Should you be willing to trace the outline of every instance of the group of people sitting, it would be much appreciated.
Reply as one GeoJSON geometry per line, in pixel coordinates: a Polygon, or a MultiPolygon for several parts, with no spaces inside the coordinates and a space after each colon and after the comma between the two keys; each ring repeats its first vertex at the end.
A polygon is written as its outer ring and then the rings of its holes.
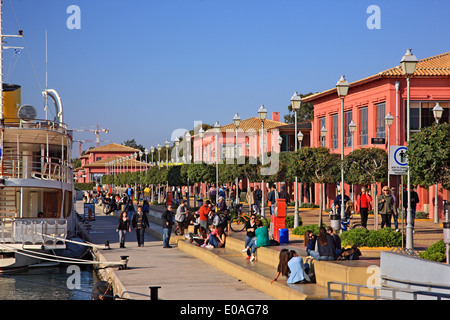
{"type": "Polygon", "coordinates": [[[220,203],[225,203],[220,196],[217,205],[213,205],[210,200],[206,200],[205,204],[200,207],[198,211],[194,213],[193,217],[194,233],[188,235],[187,238],[191,241],[202,247],[211,248],[220,248],[225,246],[226,238],[226,230],[229,230],[229,225],[230,221],[229,216],[226,211],[226,207],[221,206],[220,203]]]}
{"type": "Polygon", "coordinates": [[[306,231],[304,235],[304,242],[308,256],[320,261],[328,261],[348,259],[356,260],[361,256],[361,252],[357,248],[353,246],[352,248],[344,250],[341,246],[341,240],[338,234],[334,232],[333,228],[329,226],[325,227],[327,228],[321,227],[319,229],[319,235],[317,236],[311,231],[306,231]]]}

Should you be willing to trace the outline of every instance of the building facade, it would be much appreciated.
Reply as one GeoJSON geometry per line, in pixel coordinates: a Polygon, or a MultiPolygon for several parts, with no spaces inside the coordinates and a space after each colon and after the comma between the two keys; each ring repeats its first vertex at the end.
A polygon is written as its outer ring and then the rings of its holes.
{"type": "MultiPolygon", "coordinates": [[[[332,152],[341,154],[341,141],[344,140],[344,155],[357,148],[377,147],[388,151],[388,145],[407,146],[407,130],[407,81],[398,65],[375,75],[350,83],[348,94],[344,100],[344,137],[341,132],[341,99],[337,96],[336,87],[307,97],[302,101],[314,103],[314,117],[311,135],[311,143],[313,147],[324,146],[329,148],[332,152]],[[389,114],[394,117],[391,127],[386,126],[385,117],[389,114]],[[352,134],[349,125],[353,121],[356,125],[356,131],[352,134]],[[326,128],[326,137],[321,137],[321,128],[326,128]]],[[[435,122],[432,110],[438,102],[444,111],[440,122],[450,122],[450,52],[420,60],[410,81],[410,135],[424,127],[430,126],[435,122]]],[[[435,187],[427,189],[418,187],[418,193],[420,201],[416,210],[428,212],[430,218],[434,218],[435,187]]],[[[336,185],[328,185],[326,189],[327,207],[330,207],[336,194],[336,185]]],[[[449,198],[449,192],[438,185],[438,196],[439,211],[442,215],[442,200],[449,198]]],[[[398,193],[400,177],[390,175],[390,185],[395,187],[398,193]]],[[[345,184],[346,193],[350,195],[350,186],[345,184]]],[[[355,195],[359,193],[361,186],[355,186],[355,195]]]]}

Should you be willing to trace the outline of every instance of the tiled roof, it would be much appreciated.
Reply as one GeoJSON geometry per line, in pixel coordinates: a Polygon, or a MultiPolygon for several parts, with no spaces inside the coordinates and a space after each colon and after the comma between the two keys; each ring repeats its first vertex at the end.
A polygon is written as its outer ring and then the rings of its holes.
{"type": "MultiPolygon", "coordinates": [[[[239,131],[255,130],[257,131],[261,129],[262,128],[261,121],[258,116],[242,120],[239,126],[239,131]]],[[[277,128],[288,125],[287,123],[266,119],[264,122],[264,129],[270,130],[271,129],[277,128]]],[[[228,130],[234,130],[236,129],[234,123],[230,123],[232,124],[228,124],[221,127],[221,131],[224,132],[228,130]]]]}
{"type": "MultiPolygon", "coordinates": [[[[417,64],[416,69],[413,76],[419,78],[435,78],[450,77],[450,51],[442,54],[419,60],[417,64]]],[[[350,88],[384,78],[395,78],[404,77],[400,64],[399,66],[388,69],[371,76],[350,83],[350,88]]],[[[315,100],[316,98],[325,96],[332,93],[336,93],[336,88],[335,87],[303,98],[303,102],[309,102],[315,100]]]]}
{"type": "MultiPolygon", "coordinates": [[[[414,77],[446,77],[450,76],[450,52],[449,52],[423,59],[418,62],[414,73],[414,77]]],[[[379,73],[383,77],[396,77],[403,76],[402,67],[398,66],[393,68],[388,69],[379,73]]]]}
{"type": "Polygon", "coordinates": [[[91,149],[90,149],[85,153],[103,152],[115,152],[119,153],[124,152],[131,152],[129,153],[139,152],[139,149],[137,149],[122,145],[114,143],[110,144],[91,149]]]}

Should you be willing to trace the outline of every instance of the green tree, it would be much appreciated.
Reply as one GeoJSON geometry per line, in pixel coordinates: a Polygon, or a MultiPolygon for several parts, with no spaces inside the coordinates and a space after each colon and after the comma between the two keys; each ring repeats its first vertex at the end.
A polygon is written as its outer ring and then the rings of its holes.
{"type": "Polygon", "coordinates": [[[422,128],[419,132],[412,134],[408,146],[407,154],[408,158],[408,164],[410,168],[411,178],[412,184],[417,184],[428,187],[437,183],[441,184],[445,190],[450,190],[450,126],[447,122],[438,125],[434,125],[430,127],[422,128]]]}

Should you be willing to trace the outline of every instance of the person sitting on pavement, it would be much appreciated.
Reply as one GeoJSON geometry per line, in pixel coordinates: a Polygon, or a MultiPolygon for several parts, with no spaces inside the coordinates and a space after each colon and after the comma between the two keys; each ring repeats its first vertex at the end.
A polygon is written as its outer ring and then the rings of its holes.
{"type": "Polygon", "coordinates": [[[291,250],[289,253],[289,260],[288,262],[289,276],[286,283],[290,284],[301,284],[310,282],[310,277],[306,274],[302,257],[298,256],[296,252],[297,251],[291,250]]]}
{"type": "Polygon", "coordinates": [[[317,260],[322,261],[327,261],[336,260],[336,250],[334,238],[325,231],[327,230],[323,227],[319,227],[319,235],[317,243],[318,251],[314,250],[310,251],[310,256],[317,260]]]}
{"type": "Polygon", "coordinates": [[[341,254],[342,253],[341,240],[340,236],[337,234],[331,226],[327,226],[326,229],[327,233],[332,236],[335,242],[336,253],[336,257],[339,257],[341,254]]]}
{"type": "Polygon", "coordinates": [[[279,257],[279,261],[277,269],[277,273],[274,279],[271,280],[271,284],[275,281],[277,281],[279,276],[282,275],[287,277],[289,273],[289,269],[288,265],[289,259],[289,250],[284,248],[280,250],[279,257]]]}
{"type": "Polygon", "coordinates": [[[315,250],[316,243],[317,239],[317,237],[311,230],[307,230],[304,234],[304,243],[306,247],[306,251],[308,256],[311,256],[310,252],[315,250]]]}
{"type": "Polygon", "coordinates": [[[246,221],[244,229],[247,231],[245,241],[244,248],[243,252],[247,253],[247,257],[244,259],[250,259],[250,261],[253,261],[255,257],[254,255],[256,251],[256,236],[255,231],[257,227],[256,216],[254,213],[252,213],[249,221],[246,221]]]}

